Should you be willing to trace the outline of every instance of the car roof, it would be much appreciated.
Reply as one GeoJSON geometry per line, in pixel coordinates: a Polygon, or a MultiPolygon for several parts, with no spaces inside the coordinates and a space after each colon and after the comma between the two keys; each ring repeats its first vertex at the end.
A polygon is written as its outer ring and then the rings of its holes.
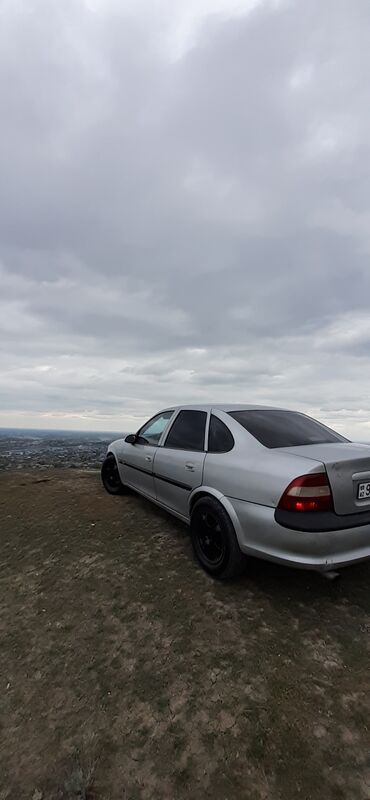
{"type": "Polygon", "coordinates": [[[237,404],[227,403],[211,403],[207,404],[192,404],[169,406],[162,411],[175,410],[173,411],[182,410],[199,410],[203,411],[218,410],[226,412],[232,411],[257,410],[278,410],[291,411],[291,409],[282,408],[280,407],[263,405],[242,403],[237,404]]]}

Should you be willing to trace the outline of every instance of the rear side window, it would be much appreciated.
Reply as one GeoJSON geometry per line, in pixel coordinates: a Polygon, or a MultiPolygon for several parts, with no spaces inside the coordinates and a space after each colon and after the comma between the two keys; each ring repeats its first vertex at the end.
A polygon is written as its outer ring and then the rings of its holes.
{"type": "Polygon", "coordinates": [[[170,430],[165,442],[165,447],[170,448],[197,451],[203,451],[204,447],[206,422],[207,416],[206,412],[200,411],[183,410],[179,412],[170,430]]]}
{"type": "Polygon", "coordinates": [[[275,448],[324,443],[347,442],[347,439],[313,419],[298,412],[274,410],[244,410],[244,411],[227,412],[262,444],[269,448],[275,448]]]}
{"type": "Polygon", "coordinates": [[[218,417],[211,415],[209,430],[208,445],[208,452],[213,453],[222,453],[229,452],[234,446],[234,439],[231,433],[227,427],[218,417]]]}

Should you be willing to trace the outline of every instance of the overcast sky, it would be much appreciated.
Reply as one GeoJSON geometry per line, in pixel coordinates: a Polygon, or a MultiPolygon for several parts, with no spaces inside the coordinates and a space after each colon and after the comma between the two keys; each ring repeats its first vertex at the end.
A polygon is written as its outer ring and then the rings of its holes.
{"type": "Polygon", "coordinates": [[[370,0],[133,0],[0,0],[0,425],[131,431],[145,418],[168,404],[198,401],[258,402],[304,409],[351,437],[370,441],[370,48],[370,0]]]}

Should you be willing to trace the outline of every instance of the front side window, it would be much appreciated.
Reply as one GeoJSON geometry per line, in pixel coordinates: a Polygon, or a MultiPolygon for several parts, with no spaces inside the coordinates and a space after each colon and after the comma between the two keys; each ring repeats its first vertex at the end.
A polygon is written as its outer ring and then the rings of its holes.
{"type": "Polygon", "coordinates": [[[205,431],[207,415],[206,412],[200,411],[183,410],[179,412],[169,432],[164,445],[167,448],[180,449],[194,451],[204,451],[205,431]]]}
{"type": "Polygon", "coordinates": [[[138,433],[138,443],[148,443],[152,445],[157,445],[162,434],[169,420],[173,414],[173,410],[168,410],[170,411],[163,412],[157,415],[150,420],[142,427],[138,433]]]}
{"type": "Polygon", "coordinates": [[[222,453],[229,452],[234,446],[234,439],[230,431],[224,423],[219,418],[212,414],[210,420],[208,444],[208,452],[213,453],[222,453]]]}

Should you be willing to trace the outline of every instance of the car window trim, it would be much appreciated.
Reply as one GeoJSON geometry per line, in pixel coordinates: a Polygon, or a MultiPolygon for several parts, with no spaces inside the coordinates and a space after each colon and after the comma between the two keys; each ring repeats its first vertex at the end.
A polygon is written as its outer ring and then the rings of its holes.
{"type": "Polygon", "coordinates": [[[206,448],[208,437],[206,439],[206,435],[208,428],[210,412],[200,408],[185,408],[183,407],[178,409],[176,414],[174,418],[171,422],[171,424],[166,433],[164,440],[160,444],[160,446],[165,448],[167,439],[174,424],[181,411],[194,411],[204,413],[206,414],[206,420],[203,445],[203,450],[193,450],[190,448],[168,447],[167,449],[170,450],[186,452],[203,453],[207,452],[206,448]]]}
{"type": "Polygon", "coordinates": [[[204,453],[208,453],[209,435],[210,420],[211,418],[212,410],[207,410],[207,416],[205,430],[204,453]]]}

